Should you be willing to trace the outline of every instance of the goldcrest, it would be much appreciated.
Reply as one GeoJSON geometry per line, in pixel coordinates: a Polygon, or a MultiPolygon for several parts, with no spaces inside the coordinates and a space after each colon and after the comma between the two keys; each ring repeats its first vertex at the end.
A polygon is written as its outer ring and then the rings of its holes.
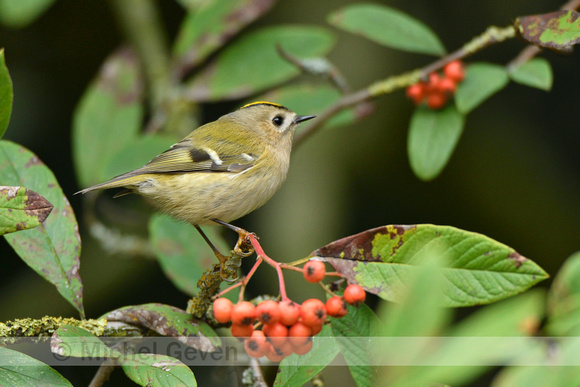
{"type": "Polygon", "coordinates": [[[115,177],[109,181],[81,190],[83,194],[94,190],[114,188],[126,188],[118,196],[128,193],[137,193],[146,197],[162,211],[196,226],[217,222],[221,224],[230,222],[251,212],[265,204],[280,187],[287,175],[294,131],[298,124],[316,116],[300,116],[283,106],[268,102],[253,102],[198,128],[142,167],[115,177]]]}

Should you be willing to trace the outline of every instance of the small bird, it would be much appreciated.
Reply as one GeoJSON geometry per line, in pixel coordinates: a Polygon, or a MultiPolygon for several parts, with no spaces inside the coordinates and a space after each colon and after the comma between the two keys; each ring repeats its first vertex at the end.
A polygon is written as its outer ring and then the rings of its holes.
{"type": "Polygon", "coordinates": [[[285,107],[274,103],[259,101],[244,106],[196,129],[181,141],[175,144],[142,167],[115,177],[108,181],[82,190],[76,193],[85,193],[99,189],[124,188],[116,197],[129,193],[135,193],[143,195],[163,212],[194,225],[212,249],[222,264],[227,260],[212,244],[199,226],[218,223],[235,231],[243,238],[248,232],[228,223],[251,212],[265,204],[281,186],[288,172],[294,129],[302,122],[312,119],[314,115],[300,116],[285,107]]]}

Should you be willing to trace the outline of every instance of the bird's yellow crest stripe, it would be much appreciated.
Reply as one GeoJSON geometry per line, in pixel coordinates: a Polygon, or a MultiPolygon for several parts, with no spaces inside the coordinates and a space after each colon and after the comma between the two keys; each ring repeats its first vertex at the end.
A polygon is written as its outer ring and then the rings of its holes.
{"type": "Polygon", "coordinates": [[[242,109],[257,105],[268,105],[276,107],[287,110],[290,110],[285,107],[281,105],[275,103],[264,101],[257,101],[245,105],[238,109],[242,109]]]}

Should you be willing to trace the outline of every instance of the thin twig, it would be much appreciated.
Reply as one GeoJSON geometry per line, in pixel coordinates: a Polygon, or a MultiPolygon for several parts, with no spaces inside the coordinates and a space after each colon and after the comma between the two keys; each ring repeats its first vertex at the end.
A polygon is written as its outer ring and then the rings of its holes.
{"type": "Polygon", "coordinates": [[[113,371],[115,367],[110,361],[104,361],[100,366],[90,383],[88,387],[99,387],[109,380],[110,376],[113,371]]]}
{"type": "Polygon", "coordinates": [[[253,246],[258,257],[263,259],[268,264],[276,269],[279,281],[279,285],[280,295],[283,301],[288,299],[285,288],[285,283],[280,265],[281,264],[266,255],[257,238],[255,234],[248,234],[247,237],[249,241],[253,246]]]}
{"type": "Polygon", "coordinates": [[[267,387],[267,384],[264,379],[260,365],[257,359],[255,358],[250,358],[250,366],[253,372],[253,375],[254,387],[267,387]]]}

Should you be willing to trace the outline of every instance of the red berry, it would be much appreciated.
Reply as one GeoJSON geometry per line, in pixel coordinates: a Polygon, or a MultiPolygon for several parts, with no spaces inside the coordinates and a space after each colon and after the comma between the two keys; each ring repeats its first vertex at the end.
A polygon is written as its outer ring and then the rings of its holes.
{"type": "Polygon", "coordinates": [[[284,357],[286,357],[290,355],[294,352],[294,346],[288,341],[286,341],[280,344],[281,345],[272,344],[274,348],[277,353],[281,353],[284,357]]]}
{"type": "Polygon", "coordinates": [[[309,261],[304,265],[303,272],[304,278],[309,282],[315,283],[320,281],[324,279],[325,275],[326,268],[324,263],[320,261],[309,261]]]}
{"type": "Polygon", "coordinates": [[[279,303],[279,307],[280,315],[279,321],[286,326],[290,326],[297,322],[300,315],[300,305],[290,300],[284,300],[279,303]]]}
{"type": "Polygon", "coordinates": [[[299,355],[303,355],[309,352],[312,348],[313,343],[312,339],[308,339],[306,342],[299,346],[293,346],[294,348],[294,353],[298,354],[299,355]]]}
{"type": "Polygon", "coordinates": [[[437,91],[439,92],[434,92],[427,95],[427,105],[430,109],[435,110],[436,110],[440,109],[444,107],[447,101],[447,97],[445,93],[441,91],[437,91]]]}
{"type": "Polygon", "coordinates": [[[342,297],[337,296],[333,296],[327,300],[326,305],[325,304],[327,314],[330,316],[339,318],[345,316],[347,313],[347,307],[346,303],[342,297]]]}
{"type": "Polygon", "coordinates": [[[219,323],[226,323],[230,322],[231,318],[231,314],[233,307],[233,303],[229,299],[225,298],[217,298],[213,303],[213,311],[215,320],[219,323]]]}
{"type": "Polygon", "coordinates": [[[251,337],[244,342],[244,346],[247,354],[252,357],[258,358],[264,356],[266,353],[268,342],[267,342],[263,332],[259,330],[254,330],[251,335],[251,337]]]}
{"type": "Polygon", "coordinates": [[[275,362],[279,362],[283,360],[284,356],[283,352],[278,349],[277,349],[271,344],[269,342],[267,348],[266,352],[266,356],[270,361],[275,362]]]}
{"type": "Polygon", "coordinates": [[[441,91],[445,92],[451,95],[455,93],[457,86],[456,81],[455,81],[447,77],[442,79],[439,85],[441,91]]]}
{"type": "Polygon", "coordinates": [[[366,293],[360,285],[356,284],[349,284],[346,288],[343,294],[344,300],[351,305],[355,305],[364,302],[366,297],[366,293]]]}
{"type": "Polygon", "coordinates": [[[264,324],[270,324],[274,323],[278,321],[280,317],[280,311],[278,303],[272,300],[268,300],[260,303],[256,308],[256,316],[258,320],[264,324]]]}
{"type": "Polygon", "coordinates": [[[242,301],[233,306],[231,314],[231,319],[233,324],[242,325],[252,325],[255,320],[255,309],[254,305],[247,301],[242,301]]]}
{"type": "Polygon", "coordinates": [[[314,336],[321,332],[322,328],[323,328],[323,324],[321,323],[319,324],[318,324],[311,326],[312,331],[312,335],[314,336]]]}
{"type": "Polygon", "coordinates": [[[321,324],[325,321],[326,317],[326,313],[325,304],[321,301],[317,299],[308,299],[302,304],[301,309],[301,322],[311,327],[316,325],[321,324]]]}
{"type": "Polygon", "coordinates": [[[288,339],[291,344],[295,346],[300,346],[304,344],[312,335],[312,328],[308,326],[301,322],[297,322],[297,323],[291,326],[288,332],[288,339]]]}
{"type": "Polygon", "coordinates": [[[438,73],[434,72],[429,74],[429,76],[428,81],[426,85],[425,90],[427,97],[428,98],[430,94],[431,94],[436,91],[439,91],[439,87],[441,80],[441,79],[438,73]]]}
{"type": "Polygon", "coordinates": [[[461,82],[465,77],[465,72],[462,64],[459,60],[455,60],[445,65],[443,72],[447,78],[451,79],[457,82],[461,82]]]}
{"type": "Polygon", "coordinates": [[[251,336],[254,330],[253,326],[251,325],[246,325],[232,324],[231,328],[230,328],[232,336],[239,338],[246,338],[251,336]]]}
{"type": "Polygon", "coordinates": [[[412,100],[417,105],[419,105],[422,101],[425,95],[425,84],[421,82],[419,82],[414,84],[407,87],[406,92],[407,97],[412,100]]]}
{"type": "Polygon", "coordinates": [[[288,332],[288,328],[284,325],[278,322],[271,324],[264,324],[263,331],[265,335],[270,341],[273,345],[278,346],[282,345],[283,343],[287,341],[288,332]]]}

